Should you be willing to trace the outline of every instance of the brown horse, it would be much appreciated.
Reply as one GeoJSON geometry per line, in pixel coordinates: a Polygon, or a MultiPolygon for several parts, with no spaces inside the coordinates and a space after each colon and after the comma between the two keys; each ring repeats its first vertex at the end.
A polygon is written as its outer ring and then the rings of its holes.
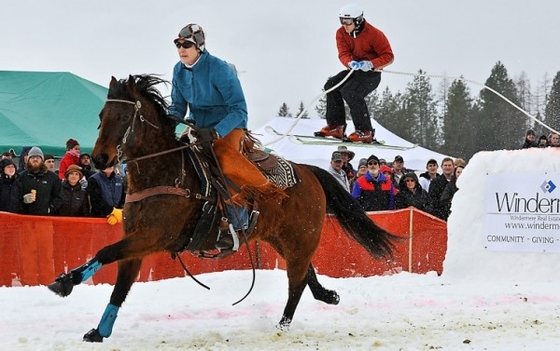
{"type": "MultiPolygon", "coordinates": [[[[166,115],[167,103],[155,86],[165,81],[153,76],[139,75],[118,81],[113,77],[110,83],[108,98],[100,114],[100,131],[92,155],[99,169],[127,161],[128,196],[150,193],[124,204],[124,236],[122,240],[101,249],[91,260],[56,279],[48,288],[60,296],[69,296],[73,287],[89,278],[103,265],[118,262],[118,275],[110,301],[97,327],[84,335],[85,341],[98,342],[111,335],[117,313],[139,273],[143,258],[152,253],[165,251],[175,254],[185,250],[201,217],[205,201],[204,190],[192,160],[187,154],[192,146],[177,140],[175,134],[176,123],[166,115]]],[[[327,211],[334,213],[347,234],[359,243],[374,257],[391,257],[393,236],[373,223],[350,194],[326,171],[313,166],[291,163],[301,181],[285,190],[287,197],[281,200],[258,199],[260,214],[258,227],[249,234],[248,240],[262,240],[268,243],[285,259],[289,284],[288,299],[279,324],[280,329],[287,331],[305,287],[309,286],[314,298],[329,304],[337,304],[340,296],[334,291],[325,289],[318,281],[311,261],[318,247],[324,219],[327,211]]]]}

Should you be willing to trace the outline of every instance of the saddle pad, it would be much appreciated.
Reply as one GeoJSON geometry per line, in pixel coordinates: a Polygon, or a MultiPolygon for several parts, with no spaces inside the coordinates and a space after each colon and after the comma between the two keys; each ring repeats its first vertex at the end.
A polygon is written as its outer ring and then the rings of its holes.
{"type": "Polygon", "coordinates": [[[298,183],[300,180],[292,165],[288,161],[283,158],[273,155],[271,157],[277,157],[277,163],[275,167],[269,171],[263,173],[265,177],[275,184],[281,189],[283,190],[289,187],[291,187],[298,183]]]}

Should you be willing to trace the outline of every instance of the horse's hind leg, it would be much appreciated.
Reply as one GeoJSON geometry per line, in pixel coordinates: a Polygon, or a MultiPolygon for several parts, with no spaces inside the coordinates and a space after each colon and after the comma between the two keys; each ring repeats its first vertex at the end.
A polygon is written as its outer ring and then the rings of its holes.
{"type": "Polygon", "coordinates": [[[281,319],[277,327],[281,330],[286,331],[288,330],[294,314],[303,292],[307,284],[307,279],[306,264],[298,264],[287,262],[287,271],[289,283],[288,300],[281,319]]]}
{"type": "Polygon", "coordinates": [[[104,338],[109,337],[112,333],[112,329],[117,316],[118,311],[125,299],[132,285],[135,281],[141,268],[142,259],[132,259],[134,260],[119,261],[118,266],[118,273],[116,283],[111,296],[110,302],[107,306],[97,327],[84,335],[83,340],[91,342],[102,342],[104,338]]]}
{"type": "Polygon", "coordinates": [[[313,295],[316,300],[322,301],[328,304],[335,305],[339,304],[340,298],[337,292],[333,290],[329,290],[324,288],[318,281],[314,268],[311,263],[308,268],[307,278],[307,282],[313,295]]]}

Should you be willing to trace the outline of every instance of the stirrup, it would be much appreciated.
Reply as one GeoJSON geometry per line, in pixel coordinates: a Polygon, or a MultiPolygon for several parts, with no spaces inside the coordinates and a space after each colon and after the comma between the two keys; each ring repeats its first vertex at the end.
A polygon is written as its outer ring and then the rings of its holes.
{"type": "Polygon", "coordinates": [[[249,224],[247,231],[246,229],[246,234],[248,235],[250,234],[256,229],[259,215],[260,215],[260,211],[254,210],[250,213],[249,224]]]}
{"type": "MultiPolygon", "coordinates": [[[[226,250],[231,250],[235,252],[239,249],[239,238],[231,223],[228,223],[227,229],[220,230],[218,236],[216,244],[216,248],[221,251],[226,250]],[[226,238],[227,246],[220,246],[219,241],[226,238]],[[228,238],[227,237],[228,234],[231,235],[232,242],[232,246],[230,247],[228,238]]],[[[227,223],[227,218],[221,218],[222,223],[227,223]]]]}

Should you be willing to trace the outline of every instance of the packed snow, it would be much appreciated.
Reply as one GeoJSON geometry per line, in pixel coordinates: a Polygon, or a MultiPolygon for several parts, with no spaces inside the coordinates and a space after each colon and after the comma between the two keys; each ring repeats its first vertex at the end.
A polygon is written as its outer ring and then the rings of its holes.
{"type": "Polygon", "coordinates": [[[458,182],[460,190],[456,193],[449,222],[449,243],[443,274],[416,275],[407,273],[363,278],[334,278],[318,276],[324,287],[335,290],[342,296],[338,306],[326,305],[313,299],[308,288],[304,293],[289,331],[284,333],[275,327],[281,316],[287,296],[287,277],[283,270],[256,271],[256,284],[249,297],[235,307],[231,305],[248,291],[252,277],[252,271],[233,271],[198,275],[198,279],[212,288],[208,292],[187,277],[161,281],[135,284],[119,313],[112,336],[99,345],[82,342],[82,335],[97,325],[113,288],[109,285],[79,285],[67,299],[55,296],[45,286],[0,288],[0,341],[2,350],[307,350],[556,350],[560,347],[560,285],[557,272],[560,257],[558,253],[497,252],[484,249],[482,229],[483,203],[486,176],[490,173],[541,171],[560,185],[560,165],[557,149],[532,149],[527,150],[483,152],[473,156],[458,182]]]}

